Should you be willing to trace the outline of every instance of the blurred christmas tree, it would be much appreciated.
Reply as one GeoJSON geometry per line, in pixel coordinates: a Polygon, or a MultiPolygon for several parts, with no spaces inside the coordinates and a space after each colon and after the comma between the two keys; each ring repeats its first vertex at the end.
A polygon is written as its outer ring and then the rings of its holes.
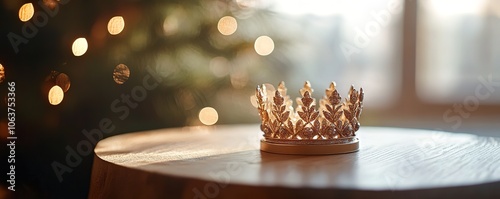
{"type": "Polygon", "coordinates": [[[23,197],[44,197],[83,198],[87,196],[92,159],[91,155],[83,157],[83,162],[70,173],[65,173],[63,182],[58,180],[50,164],[55,161],[64,162],[67,146],[75,146],[78,141],[87,139],[81,132],[99,127],[99,121],[105,118],[110,119],[116,128],[104,137],[132,131],[188,125],[206,125],[226,123],[253,122],[259,120],[250,102],[256,84],[267,82],[277,83],[285,78],[287,62],[283,52],[286,31],[277,28],[279,18],[273,13],[263,8],[261,2],[250,0],[211,0],[197,1],[191,0],[113,1],[41,0],[35,2],[3,1],[0,9],[3,22],[0,34],[7,35],[2,41],[2,52],[0,60],[5,72],[1,95],[6,96],[6,81],[16,81],[18,112],[18,132],[22,132],[23,143],[17,151],[24,157],[17,162],[19,171],[18,180],[23,197]],[[209,111],[199,113],[204,107],[213,107],[209,111]],[[61,90],[51,89],[57,85],[61,90]]]}

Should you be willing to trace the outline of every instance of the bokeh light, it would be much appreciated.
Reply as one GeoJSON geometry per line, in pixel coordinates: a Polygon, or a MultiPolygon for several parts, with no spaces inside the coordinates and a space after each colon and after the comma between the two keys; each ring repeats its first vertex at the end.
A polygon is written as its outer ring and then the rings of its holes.
{"type": "Polygon", "coordinates": [[[220,33],[224,35],[232,35],[237,29],[237,22],[235,18],[230,16],[223,16],[218,22],[218,23],[217,27],[220,33]]]}
{"type": "Polygon", "coordinates": [[[34,13],[34,8],[32,3],[25,3],[19,10],[19,19],[23,22],[25,22],[29,20],[33,17],[34,13]]]}
{"type": "Polygon", "coordinates": [[[5,79],[5,72],[4,68],[2,64],[0,64],[0,83],[2,83],[5,79]]]}
{"type": "Polygon", "coordinates": [[[198,13],[195,12],[189,8],[184,6],[179,5],[177,6],[172,6],[167,8],[166,11],[167,14],[163,22],[163,31],[165,36],[175,36],[186,37],[195,36],[199,34],[200,22],[197,17],[199,17],[198,13]]]}
{"type": "Polygon", "coordinates": [[[107,28],[108,28],[108,32],[112,35],[116,35],[122,32],[125,26],[125,22],[122,16],[115,16],[109,20],[107,28]]]}
{"type": "Polygon", "coordinates": [[[56,8],[58,5],[59,3],[57,2],[61,0],[43,0],[43,4],[50,9],[52,9],[52,10],[56,8]]]}
{"type": "Polygon", "coordinates": [[[255,95],[251,95],[250,97],[250,101],[253,107],[257,108],[258,106],[257,97],[255,95]]]}
{"type": "Polygon", "coordinates": [[[257,53],[258,54],[262,56],[266,56],[272,53],[274,49],[274,42],[270,37],[266,36],[261,36],[257,38],[254,45],[255,50],[257,53]]]}
{"type": "Polygon", "coordinates": [[[179,28],[179,20],[176,15],[171,15],[173,16],[166,17],[163,24],[163,30],[165,35],[168,36],[176,34],[179,28]]]}
{"type": "Polygon", "coordinates": [[[185,110],[190,110],[196,107],[197,104],[193,93],[191,91],[184,89],[178,92],[175,97],[177,102],[177,104],[181,105],[184,109],[185,110]]]}
{"type": "Polygon", "coordinates": [[[49,103],[52,105],[56,105],[60,104],[63,100],[64,96],[64,92],[62,88],[56,85],[49,90],[48,97],[49,103]]]}
{"type": "Polygon", "coordinates": [[[257,3],[256,0],[236,0],[236,4],[241,8],[242,8],[242,9],[255,7],[257,3]]]}
{"type": "Polygon", "coordinates": [[[230,70],[230,64],[228,60],[224,57],[217,56],[219,57],[215,57],[210,60],[209,67],[214,76],[219,77],[223,77],[229,74],[230,70]]]}
{"type": "Polygon", "coordinates": [[[61,88],[64,92],[67,92],[69,90],[70,86],[71,85],[69,76],[64,73],[59,73],[61,74],[58,74],[55,80],[55,84],[61,88]]]}
{"type": "Polygon", "coordinates": [[[218,120],[218,114],[216,110],[214,108],[210,107],[206,107],[202,109],[201,110],[199,113],[199,120],[205,125],[211,125],[215,124],[218,120]]]}
{"type": "Polygon", "coordinates": [[[73,43],[72,47],[72,51],[75,56],[81,56],[86,53],[86,52],[88,48],[88,44],[86,39],[84,38],[77,38],[73,43]]]}
{"type": "Polygon", "coordinates": [[[122,84],[126,82],[130,76],[130,71],[128,67],[124,64],[120,64],[116,66],[113,73],[113,79],[116,83],[121,85],[122,84]]]}
{"type": "Polygon", "coordinates": [[[248,72],[242,69],[238,69],[231,72],[230,76],[230,80],[233,87],[233,88],[240,89],[244,88],[248,83],[250,78],[249,77],[248,72]]]}

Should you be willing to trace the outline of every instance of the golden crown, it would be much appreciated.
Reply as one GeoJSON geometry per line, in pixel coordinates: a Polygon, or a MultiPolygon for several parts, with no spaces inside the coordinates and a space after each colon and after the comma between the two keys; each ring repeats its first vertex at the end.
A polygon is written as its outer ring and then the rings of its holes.
{"type": "Polygon", "coordinates": [[[297,106],[295,110],[292,108],[293,102],[287,94],[287,89],[284,82],[279,83],[277,90],[266,88],[265,84],[257,86],[256,92],[257,108],[262,121],[260,128],[264,133],[261,143],[261,150],[275,153],[294,154],[332,154],[353,152],[358,150],[359,146],[359,141],[355,133],[360,127],[359,118],[362,111],[364,95],[362,87],[358,92],[352,85],[349,91],[348,96],[342,103],[341,97],[336,89],[336,85],[333,81],[326,90],[326,94],[319,102],[319,109],[316,109],[316,100],[310,96],[313,91],[310,82],[306,81],[303,88],[300,90],[301,98],[296,98],[297,106]]]}

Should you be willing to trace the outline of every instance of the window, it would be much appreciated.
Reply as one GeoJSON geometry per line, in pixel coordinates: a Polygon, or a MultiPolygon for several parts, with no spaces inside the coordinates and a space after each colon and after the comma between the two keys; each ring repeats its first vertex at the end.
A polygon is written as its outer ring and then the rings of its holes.
{"type": "MultiPolygon", "coordinates": [[[[427,102],[436,103],[450,103],[461,102],[468,96],[475,95],[476,88],[489,79],[500,79],[500,5],[500,1],[476,0],[442,1],[427,1],[419,1],[418,12],[417,64],[416,73],[416,81],[418,96],[427,102]]],[[[480,91],[486,94],[480,99],[482,103],[498,103],[500,99],[500,92],[491,92],[491,95],[487,95],[489,91],[480,91]]]]}
{"type": "Polygon", "coordinates": [[[366,99],[365,106],[374,109],[388,107],[397,100],[401,89],[401,59],[402,53],[401,38],[402,16],[403,1],[396,0],[356,1],[341,0],[329,1],[297,1],[275,0],[268,5],[269,9],[282,15],[286,22],[279,25],[289,29],[292,39],[291,47],[287,49],[286,54],[292,64],[288,69],[292,71],[287,81],[289,90],[294,91],[301,87],[305,80],[311,81],[313,88],[320,89],[314,94],[318,97],[324,94],[323,89],[327,87],[330,81],[336,81],[341,94],[345,94],[352,83],[357,87],[361,86],[368,92],[370,97],[366,99]]]}

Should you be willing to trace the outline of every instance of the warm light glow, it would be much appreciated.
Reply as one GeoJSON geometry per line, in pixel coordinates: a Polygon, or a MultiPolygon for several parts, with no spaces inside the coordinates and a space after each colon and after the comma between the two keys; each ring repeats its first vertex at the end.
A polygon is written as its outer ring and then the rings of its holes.
{"type": "Polygon", "coordinates": [[[122,84],[126,82],[130,76],[130,71],[128,67],[124,64],[120,64],[116,66],[113,73],[113,80],[118,84],[122,84]]]}
{"type": "Polygon", "coordinates": [[[52,105],[56,105],[60,104],[63,100],[64,96],[64,92],[62,88],[56,85],[49,90],[48,97],[49,103],[52,105]]]}
{"type": "Polygon", "coordinates": [[[212,73],[217,77],[223,77],[229,74],[230,70],[230,64],[228,60],[226,58],[222,57],[218,56],[220,57],[215,57],[212,59],[211,60],[209,64],[209,67],[212,73]]]}
{"type": "Polygon", "coordinates": [[[81,56],[86,53],[86,52],[88,48],[88,44],[86,39],[84,38],[79,38],[75,40],[72,46],[72,51],[75,56],[81,56]]]}
{"type": "Polygon", "coordinates": [[[223,16],[219,21],[217,26],[220,33],[224,35],[230,35],[234,33],[237,29],[237,22],[235,18],[230,16],[223,16]]]}
{"type": "Polygon", "coordinates": [[[178,18],[174,15],[171,16],[167,17],[166,17],[163,24],[163,30],[165,35],[168,36],[173,35],[178,32],[179,26],[179,22],[178,18]]]}
{"type": "Polygon", "coordinates": [[[237,89],[241,89],[245,87],[248,83],[249,79],[249,76],[247,72],[243,70],[234,70],[230,75],[230,80],[233,87],[237,89]]]}
{"type": "Polygon", "coordinates": [[[255,95],[251,95],[253,96],[250,96],[250,101],[253,107],[257,108],[258,107],[257,98],[255,95]]]}
{"type": "Polygon", "coordinates": [[[274,49],[274,43],[272,39],[270,37],[266,36],[261,36],[257,38],[254,45],[255,50],[257,53],[258,54],[262,56],[266,56],[272,53],[274,49]]]}
{"type": "Polygon", "coordinates": [[[122,16],[115,16],[109,20],[107,28],[108,28],[108,32],[112,35],[116,35],[122,32],[125,26],[125,24],[124,20],[122,16]]]}
{"type": "Polygon", "coordinates": [[[59,3],[57,2],[61,0],[43,0],[43,4],[50,9],[52,9],[52,10],[56,8],[54,7],[57,7],[59,3]]]}
{"type": "Polygon", "coordinates": [[[2,64],[0,64],[0,83],[2,83],[5,79],[5,72],[4,68],[2,64]]]}
{"type": "Polygon", "coordinates": [[[257,3],[256,0],[236,0],[237,5],[241,8],[245,9],[246,8],[250,8],[255,7],[257,3]]]}
{"type": "Polygon", "coordinates": [[[71,84],[70,81],[69,76],[64,73],[61,73],[56,77],[55,82],[57,86],[61,87],[61,89],[65,92],[67,92],[69,89],[71,84]]]}
{"type": "Polygon", "coordinates": [[[29,20],[33,17],[34,13],[34,8],[32,3],[25,3],[19,10],[19,19],[23,22],[25,22],[29,20]]]}
{"type": "Polygon", "coordinates": [[[214,108],[210,107],[204,107],[199,113],[199,119],[203,124],[207,125],[211,125],[215,124],[218,120],[218,114],[216,110],[214,108]]]}

